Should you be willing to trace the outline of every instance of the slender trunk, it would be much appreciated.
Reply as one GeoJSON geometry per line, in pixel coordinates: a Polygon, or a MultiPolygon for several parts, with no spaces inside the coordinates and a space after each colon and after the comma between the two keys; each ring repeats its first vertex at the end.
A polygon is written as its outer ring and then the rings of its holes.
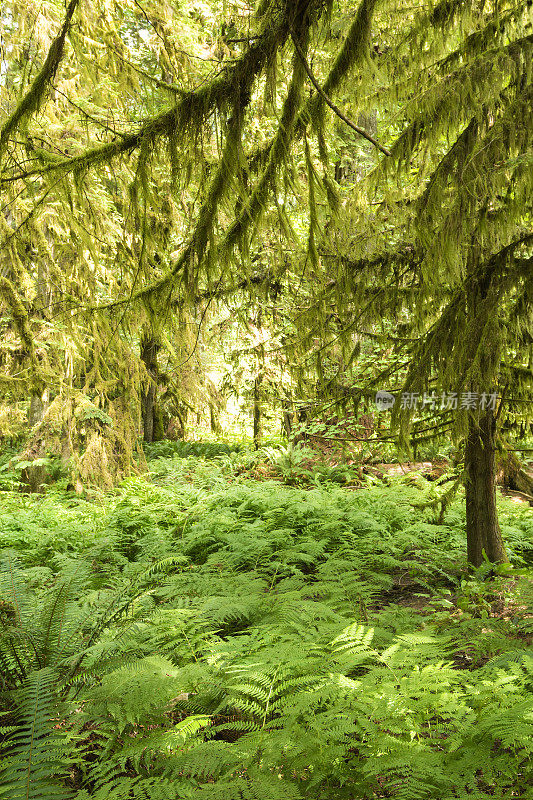
{"type": "Polygon", "coordinates": [[[480,412],[479,416],[470,413],[469,422],[469,430],[466,442],[465,457],[466,520],[467,538],[467,561],[474,567],[479,567],[484,561],[484,552],[490,562],[504,562],[508,560],[506,554],[498,521],[496,503],[495,434],[496,423],[492,410],[488,409],[480,412]]]}
{"type": "Polygon", "coordinates": [[[284,399],[282,402],[283,413],[282,428],[282,434],[286,436],[289,440],[292,432],[293,420],[292,403],[290,399],[284,399]]]}
{"type": "MultiPolygon", "coordinates": [[[[37,271],[35,283],[36,294],[35,303],[32,312],[33,317],[38,318],[42,318],[46,317],[50,309],[50,305],[52,300],[52,294],[49,285],[49,270],[47,262],[40,259],[37,264],[37,271]]],[[[28,422],[30,427],[33,427],[41,421],[48,407],[50,394],[48,388],[44,392],[35,389],[31,396],[28,414],[28,422]]],[[[53,237],[46,223],[44,229],[44,234],[50,248],[50,252],[54,254],[54,242],[53,237]]]]}
{"type": "Polygon", "coordinates": [[[261,393],[262,373],[259,373],[255,379],[254,383],[253,404],[253,434],[254,446],[256,450],[260,448],[262,434],[261,393]]]}
{"type": "Polygon", "coordinates": [[[305,431],[305,427],[304,423],[306,423],[308,418],[307,410],[303,409],[299,409],[296,413],[297,422],[299,423],[298,427],[300,430],[300,432],[292,438],[292,445],[296,445],[302,442],[307,441],[308,437],[307,433],[305,431]]]}
{"type": "MultiPolygon", "coordinates": [[[[47,262],[39,260],[37,266],[37,273],[35,282],[36,296],[32,311],[33,318],[41,319],[46,317],[50,307],[52,296],[49,286],[49,271],[47,262]]],[[[29,427],[34,428],[42,421],[50,403],[50,392],[48,388],[43,390],[43,379],[37,375],[30,399],[27,418],[29,427]]],[[[41,491],[44,484],[50,481],[47,466],[30,466],[22,472],[22,480],[28,485],[31,492],[41,491]]],[[[53,237],[45,223],[44,234],[50,247],[50,251],[53,256],[53,237]]]]}
{"type": "MultiPolygon", "coordinates": [[[[265,372],[265,352],[264,345],[262,344],[257,347],[256,352],[257,370],[254,382],[253,399],[253,433],[254,447],[257,451],[261,445],[262,433],[262,407],[263,383],[265,372]]],[[[258,311],[255,323],[257,327],[258,336],[262,339],[262,310],[261,307],[258,311]]]]}
{"type": "Polygon", "coordinates": [[[28,411],[28,423],[30,427],[33,427],[41,421],[43,417],[45,409],[43,401],[39,394],[32,394],[28,411]]]}
{"type": "Polygon", "coordinates": [[[220,424],[219,418],[218,411],[214,402],[209,402],[210,422],[211,432],[218,436],[222,435],[222,428],[220,424]]]}
{"type": "Polygon", "coordinates": [[[141,341],[141,358],[146,368],[149,377],[149,381],[147,386],[142,393],[141,401],[141,405],[143,428],[143,437],[145,442],[152,442],[162,438],[162,420],[157,405],[158,362],[156,357],[161,346],[152,335],[147,335],[141,341]]]}
{"type": "Polygon", "coordinates": [[[154,441],[154,418],[155,396],[155,386],[153,382],[151,382],[143,395],[142,402],[143,428],[143,437],[144,441],[149,443],[154,441]]]}

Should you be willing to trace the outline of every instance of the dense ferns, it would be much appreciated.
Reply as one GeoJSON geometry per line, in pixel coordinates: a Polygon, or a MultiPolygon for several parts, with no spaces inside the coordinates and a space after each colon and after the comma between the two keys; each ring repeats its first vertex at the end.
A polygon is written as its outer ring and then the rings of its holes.
{"type": "Polygon", "coordinates": [[[460,503],[451,506],[441,526],[433,522],[429,484],[380,486],[355,491],[318,480],[307,492],[272,482],[256,483],[235,477],[246,455],[218,453],[214,461],[167,457],[152,462],[154,482],[131,480],[102,506],[51,494],[41,498],[6,495],[1,527],[0,655],[3,753],[0,796],[7,798],[64,798],[110,800],[192,798],[279,800],[393,797],[424,800],[528,797],[531,785],[533,661],[527,647],[532,632],[530,583],[520,574],[531,560],[533,529],[530,511],[502,504],[505,535],[516,567],[514,574],[485,584],[482,573],[469,580],[463,568],[464,536],[460,503]]]}

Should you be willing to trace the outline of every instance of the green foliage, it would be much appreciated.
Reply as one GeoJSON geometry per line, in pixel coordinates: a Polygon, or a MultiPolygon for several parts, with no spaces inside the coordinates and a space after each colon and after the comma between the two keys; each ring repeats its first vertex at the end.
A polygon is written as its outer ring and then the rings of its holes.
{"type": "Polygon", "coordinates": [[[62,725],[57,724],[63,719],[64,709],[59,709],[56,699],[55,685],[58,679],[58,673],[50,667],[44,667],[28,674],[13,696],[13,707],[9,716],[10,726],[0,729],[4,735],[2,764],[0,768],[0,796],[14,800],[57,800],[72,797],[61,778],[66,778],[71,760],[68,755],[71,748],[70,738],[62,725]]]}
{"type": "Polygon", "coordinates": [[[91,420],[95,419],[105,425],[113,425],[113,419],[101,409],[95,406],[87,405],[81,409],[78,418],[82,421],[91,420]]]}
{"type": "Polygon", "coordinates": [[[464,560],[464,512],[459,498],[450,505],[441,526],[433,523],[427,481],[411,486],[400,480],[353,490],[326,483],[303,490],[272,481],[253,481],[239,476],[244,453],[222,458],[157,458],[151,481],[135,477],[98,505],[55,492],[38,499],[8,494],[3,515],[0,617],[2,791],[5,798],[30,796],[117,799],[199,798],[207,792],[221,800],[244,798],[373,798],[381,793],[396,798],[431,800],[522,795],[533,778],[532,663],[527,649],[531,585],[524,564],[530,563],[533,538],[531,512],[508,502],[501,505],[503,523],[514,531],[512,553],[519,567],[492,579],[485,569],[467,579],[464,560]]]}
{"type": "Polygon", "coordinates": [[[152,460],[162,458],[186,458],[190,457],[211,459],[241,451],[241,446],[237,444],[228,444],[220,442],[193,442],[162,440],[162,441],[146,444],[144,448],[147,459],[152,460]]]}
{"type": "MultiPolygon", "coordinates": [[[[531,384],[531,4],[508,0],[334,3],[327,0],[85,3],[44,1],[37,17],[33,3],[5,1],[0,10],[2,33],[1,105],[8,113],[0,132],[2,393],[9,402],[56,396],[23,460],[2,471],[4,487],[15,489],[19,471],[55,467],[49,459],[67,450],[85,483],[109,487],[131,472],[140,416],[162,395],[183,429],[204,375],[198,355],[208,339],[206,328],[227,301],[238,330],[256,327],[246,355],[258,370],[252,377],[256,415],[279,374],[278,409],[310,395],[341,410],[369,399],[382,379],[410,390],[516,387],[514,402],[522,402],[531,384]],[[334,95],[356,117],[370,114],[393,155],[381,162],[333,123],[324,95],[334,95]],[[155,350],[165,348],[167,373],[137,352],[147,329],[155,350]],[[284,354],[273,368],[270,351],[284,354]]],[[[92,504],[58,490],[35,499],[6,492],[0,514],[1,793],[6,797],[124,800],[170,798],[345,800],[471,800],[527,797],[533,782],[531,619],[532,512],[501,504],[502,527],[513,567],[508,573],[467,576],[462,501],[418,476],[365,487],[357,469],[316,462],[303,447],[240,453],[226,444],[151,444],[149,478],[133,478],[92,504]]],[[[413,425],[422,442],[450,428],[465,432],[466,412],[439,423],[421,413],[413,425]]],[[[343,438],[345,419],[328,422],[329,433],[343,438]]],[[[311,420],[309,432],[320,438],[322,428],[311,420]]]]}

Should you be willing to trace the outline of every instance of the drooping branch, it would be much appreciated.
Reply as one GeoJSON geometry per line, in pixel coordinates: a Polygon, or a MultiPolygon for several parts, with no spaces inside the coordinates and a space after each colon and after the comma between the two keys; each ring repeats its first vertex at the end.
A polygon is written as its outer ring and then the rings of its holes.
{"type": "MultiPolygon", "coordinates": [[[[458,285],[449,301],[440,312],[437,318],[420,339],[413,352],[413,356],[403,387],[404,393],[420,390],[424,381],[428,379],[432,369],[444,363],[445,369],[441,376],[442,383],[449,377],[453,377],[455,391],[460,391],[482,372],[480,364],[486,365],[481,377],[488,382],[494,377],[489,373],[500,366],[500,361],[491,359],[496,351],[487,346],[493,331],[492,326],[497,318],[497,310],[503,299],[513,290],[523,274],[523,259],[515,259],[515,252],[533,242],[533,233],[526,233],[507,245],[487,260],[473,267],[464,280],[458,285]],[[477,304],[475,312],[467,307],[480,286],[484,286],[484,297],[477,304]],[[459,335],[463,336],[465,344],[460,353],[454,343],[459,335]],[[485,361],[490,352],[491,360],[485,361]]],[[[400,422],[403,430],[408,426],[411,410],[394,407],[392,420],[394,425],[400,422]]]]}
{"type": "Polygon", "coordinates": [[[21,123],[25,121],[40,108],[47,85],[53,80],[63,55],[65,40],[71,25],[71,21],[79,0],[71,0],[69,4],[61,30],[57,37],[53,40],[42,68],[35,78],[15,110],[0,129],[0,160],[5,150],[9,138],[21,123]]]}
{"type": "MultiPolygon", "coordinates": [[[[288,3],[284,12],[265,19],[260,34],[245,53],[230,66],[226,66],[219,75],[199,89],[184,93],[174,107],[144,121],[135,133],[116,133],[119,138],[114,141],[88,149],[79,155],[56,161],[48,165],[0,176],[0,186],[34,176],[43,176],[55,172],[66,174],[74,172],[78,173],[108,162],[120,155],[139,148],[149,142],[153,144],[162,137],[172,138],[179,135],[196,134],[214,109],[220,110],[232,107],[234,99],[240,95],[243,85],[249,86],[272,60],[275,54],[289,37],[295,14],[292,3],[288,3]]],[[[301,0],[304,6],[310,5],[309,0],[301,0]]],[[[80,1],[72,0],[71,5],[80,1]]]]}
{"type": "Polygon", "coordinates": [[[29,326],[27,311],[21,299],[12,282],[6,277],[1,276],[0,279],[0,297],[10,309],[14,324],[17,331],[22,342],[25,352],[33,359],[34,353],[34,346],[32,333],[29,326]]]}
{"type": "Polygon", "coordinates": [[[293,43],[311,83],[324,101],[333,111],[336,115],[346,123],[350,128],[370,142],[379,150],[387,156],[391,156],[391,152],[380,143],[370,134],[362,128],[357,125],[345,115],[341,109],[331,100],[322,88],[312,72],[303,52],[295,37],[293,36],[293,43]]]}
{"type": "MultiPolygon", "coordinates": [[[[294,135],[295,125],[302,102],[303,70],[298,59],[295,59],[293,75],[285,101],[277,133],[274,138],[268,161],[259,180],[218,247],[218,258],[223,254],[227,257],[253,224],[256,225],[268,193],[271,188],[279,168],[287,154],[294,135]]],[[[209,236],[212,229],[215,211],[224,189],[228,185],[224,178],[225,163],[235,163],[235,158],[231,156],[241,138],[229,136],[220,164],[211,184],[207,197],[200,210],[197,223],[191,239],[169,271],[158,280],[126,299],[109,304],[107,308],[122,305],[131,301],[142,300],[148,302],[161,291],[168,289],[169,293],[166,302],[170,303],[170,297],[176,277],[188,269],[192,259],[196,257],[199,261],[210,257],[212,253],[206,249],[209,236]]],[[[306,41],[308,31],[302,33],[306,41]]]]}
{"type": "MultiPolygon", "coordinates": [[[[352,68],[367,56],[371,22],[377,0],[362,0],[357,13],[338,54],[322,86],[323,92],[329,97],[335,92],[346,78],[352,68]]],[[[298,137],[302,137],[311,120],[315,120],[319,115],[324,102],[321,94],[317,91],[305,104],[299,114],[295,126],[295,132],[298,137]]],[[[254,171],[265,163],[273,145],[273,138],[265,146],[251,155],[248,160],[249,170],[254,171]]]]}
{"type": "Polygon", "coordinates": [[[449,132],[452,110],[454,127],[465,126],[481,112],[478,98],[482,94],[496,107],[507,104],[512,91],[520,94],[525,79],[527,92],[527,73],[533,45],[533,33],[502,46],[482,51],[471,60],[465,60],[452,72],[445,72],[432,82],[425,91],[417,96],[412,120],[392,145],[391,151],[396,161],[406,163],[424,142],[436,142],[443,132],[449,132]],[[509,83],[502,94],[500,81],[494,79],[504,74],[508,75],[509,83]]]}

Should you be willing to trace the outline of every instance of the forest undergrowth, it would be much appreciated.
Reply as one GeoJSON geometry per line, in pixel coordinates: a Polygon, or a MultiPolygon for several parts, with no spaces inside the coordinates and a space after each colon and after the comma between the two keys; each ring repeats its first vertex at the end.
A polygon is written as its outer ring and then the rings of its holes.
{"type": "Polygon", "coordinates": [[[53,487],[38,496],[3,490],[0,509],[0,738],[0,797],[74,800],[197,800],[356,800],[471,800],[533,797],[533,584],[533,512],[528,505],[500,499],[500,517],[511,566],[466,571],[464,501],[460,494],[438,517],[439,485],[415,474],[379,480],[346,465],[314,464],[293,449],[252,452],[215,444],[189,446],[161,443],[149,452],[150,475],[126,480],[118,490],[86,499],[53,487]]]}

